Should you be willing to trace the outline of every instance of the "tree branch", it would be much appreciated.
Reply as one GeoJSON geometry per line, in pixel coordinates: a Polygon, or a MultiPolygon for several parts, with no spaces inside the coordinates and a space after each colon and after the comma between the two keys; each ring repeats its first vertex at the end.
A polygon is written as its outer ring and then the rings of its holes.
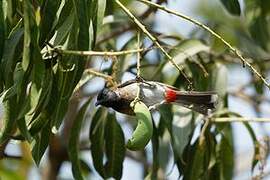
{"type": "Polygon", "coordinates": [[[192,85],[192,83],[184,72],[183,70],[184,68],[175,63],[173,59],[167,52],[160,44],[158,41],[158,39],[151,34],[146,28],[131,12],[118,0],[115,1],[122,9],[133,21],[143,33],[147,35],[150,39],[161,51],[168,59],[171,63],[185,78],[188,82],[191,87],[192,85]]]}
{"type": "Polygon", "coordinates": [[[138,1],[151,6],[155,7],[168,13],[171,14],[175,15],[192,23],[200,27],[208,32],[225,44],[242,62],[244,66],[247,65],[263,82],[270,90],[270,85],[264,77],[248,62],[240,53],[236,48],[232,47],[232,45],[224,39],[218,34],[214,31],[212,29],[196,20],[189,17],[185,15],[172,10],[165,7],[161,5],[154,3],[150,1],[144,0],[136,0],[138,1]]]}

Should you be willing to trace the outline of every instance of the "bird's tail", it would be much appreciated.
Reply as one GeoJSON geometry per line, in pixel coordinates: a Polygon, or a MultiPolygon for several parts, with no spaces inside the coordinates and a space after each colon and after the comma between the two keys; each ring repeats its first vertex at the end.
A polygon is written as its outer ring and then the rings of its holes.
{"type": "Polygon", "coordinates": [[[210,112],[214,110],[215,110],[217,103],[218,99],[218,95],[214,92],[198,92],[194,91],[190,92],[184,92],[180,91],[176,93],[176,98],[175,103],[176,103],[188,108],[205,115],[209,114],[209,110],[210,112]]]}

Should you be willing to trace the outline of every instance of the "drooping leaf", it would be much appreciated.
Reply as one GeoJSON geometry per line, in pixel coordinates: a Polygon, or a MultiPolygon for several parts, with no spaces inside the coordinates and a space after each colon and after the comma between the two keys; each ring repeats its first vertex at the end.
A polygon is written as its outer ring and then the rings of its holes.
{"type": "Polygon", "coordinates": [[[13,108],[16,107],[16,103],[15,98],[12,98],[3,103],[4,110],[3,119],[2,118],[3,125],[1,129],[0,140],[0,145],[1,145],[6,142],[12,132],[13,130],[14,132],[14,126],[13,126],[17,117],[16,118],[16,113],[13,108]]]}
{"type": "Polygon", "coordinates": [[[200,145],[199,142],[199,138],[195,143],[191,148],[192,148],[192,150],[190,154],[192,154],[192,157],[189,157],[188,161],[185,162],[188,162],[186,170],[184,176],[184,180],[188,179],[191,180],[196,180],[202,178],[202,176],[204,172],[204,167],[203,169],[204,164],[204,160],[206,151],[205,141],[204,143],[200,145]]]}
{"type": "Polygon", "coordinates": [[[243,124],[246,128],[248,131],[253,143],[254,151],[252,162],[252,172],[259,161],[257,157],[257,156],[259,153],[259,141],[258,141],[254,131],[250,125],[248,124],[250,123],[244,122],[243,123],[243,124]]]}
{"type": "Polygon", "coordinates": [[[68,143],[68,150],[69,158],[72,164],[72,171],[74,178],[80,180],[80,179],[83,180],[83,178],[80,165],[79,154],[79,139],[82,123],[85,117],[85,113],[91,100],[91,98],[88,99],[86,103],[82,106],[78,113],[76,118],[73,123],[68,143]]]}
{"type": "Polygon", "coordinates": [[[39,115],[45,108],[48,104],[51,97],[51,94],[53,82],[53,75],[51,69],[47,69],[43,78],[44,78],[42,81],[42,85],[41,89],[40,96],[38,99],[36,106],[32,107],[32,108],[29,113],[29,117],[27,119],[27,123],[30,123],[38,117],[39,115]]]}
{"type": "MultiPolygon", "coordinates": [[[[175,46],[173,50],[171,50],[170,55],[172,56],[175,63],[182,66],[185,64],[185,60],[201,52],[209,52],[210,48],[210,47],[201,42],[201,41],[193,39],[188,39],[190,40],[185,40],[181,42],[176,46],[175,46]]],[[[165,77],[165,81],[170,84],[175,81],[179,74],[178,70],[168,61],[166,61],[165,64],[163,63],[160,64],[160,66],[166,65],[162,68],[162,72],[166,75],[165,77]]]]}
{"type": "Polygon", "coordinates": [[[74,21],[74,9],[73,11],[71,4],[72,6],[71,0],[68,0],[65,4],[61,12],[58,23],[56,29],[54,43],[54,45],[59,45],[64,44],[65,41],[72,28],[72,25],[74,21]]]}
{"type": "Polygon", "coordinates": [[[48,146],[51,134],[50,124],[48,123],[42,128],[41,132],[34,137],[35,140],[33,141],[32,150],[32,156],[36,164],[39,165],[40,161],[44,154],[48,146]]]}
{"type": "Polygon", "coordinates": [[[91,124],[89,133],[89,137],[91,144],[91,154],[93,158],[93,164],[95,168],[96,171],[104,178],[106,177],[105,170],[103,163],[103,150],[105,142],[104,141],[104,136],[105,126],[104,128],[105,123],[104,121],[107,115],[107,110],[106,112],[103,108],[99,108],[93,117],[91,124]]]}
{"type": "Polygon", "coordinates": [[[99,28],[100,28],[103,22],[103,19],[106,7],[106,0],[92,0],[90,4],[91,8],[91,21],[93,28],[93,44],[95,44],[97,33],[99,32],[99,28]]]}
{"type": "Polygon", "coordinates": [[[240,16],[241,14],[240,4],[239,4],[238,0],[221,0],[222,4],[224,5],[228,12],[232,14],[233,15],[240,16]]]}
{"type": "Polygon", "coordinates": [[[3,55],[1,65],[2,70],[3,74],[3,79],[5,82],[6,89],[12,86],[13,84],[13,80],[12,82],[13,76],[13,74],[12,74],[16,65],[17,59],[15,58],[19,56],[18,52],[17,54],[16,52],[16,48],[18,47],[21,40],[23,36],[23,30],[19,25],[15,27],[11,33],[5,43],[5,47],[3,53],[3,55]]]}
{"type": "Polygon", "coordinates": [[[54,28],[52,25],[55,20],[57,11],[58,7],[59,9],[60,3],[62,1],[50,0],[45,0],[47,1],[43,1],[40,12],[41,10],[40,17],[41,15],[40,30],[40,34],[39,44],[43,44],[46,39],[47,41],[52,38],[52,28],[54,28]]]}
{"type": "MultiPolygon", "coordinates": [[[[56,85],[59,90],[58,95],[58,101],[55,108],[56,110],[52,109],[53,115],[53,120],[51,124],[54,131],[58,131],[64,116],[67,109],[67,105],[70,97],[73,93],[74,89],[81,78],[85,67],[85,57],[64,56],[61,60],[58,67],[58,71],[60,83],[56,83],[56,85]]],[[[88,3],[85,1],[72,1],[74,4],[74,17],[73,21],[72,28],[68,36],[66,44],[68,49],[72,49],[87,50],[93,48],[91,47],[92,43],[90,41],[89,29],[91,29],[90,22],[90,13],[88,8],[88,3]]]]}
{"type": "Polygon", "coordinates": [[[158,171],[160,166],[159,151],[160,147],[159,146],[159,137],[158,133],[159,133],[157,128],[156,127],[154,123],[153,124],[153,131],[152,142],[151,140],[152,144],[152,157],[153,159],[152,168],[150,172],[150,175],[151,179],[158,179],[158,171]]]}
{"type": "Polygon", "coordinates": [[[174,107],[174,115],[172,123],[172,140],[173,138],[172,145],[174,150],[177,154],[174,155],[178,155],[176,156],[181,157],[185,147],[189,144],[191,133],[193,132],[194,128],[193,115],[191,110],[190,112],[190,110],[178,107],[174,107]]]}
{"type": "Polygon", "coordinates": [[[30,123],[29,127],[29,131],[32,136],[36,135],[36,134],[42,130],[40,129],[44,129],[43,128],[49,121],[49,117],[46,111],[47,110],[45,110],[41,112],[37,118],[36,117],[34,121],[30,123]]]}
{"type": "Polygon", "coordinates": [[[27,124],[25,120],[25,118],[20,118],[22,119],[19,119],[15,122],[17,122],[18,129],[19,127],[20,132],[25,139],[29,142],[31,142],[32,138],[30,132],[29,132],[26,124],[27,124]]]}
{"type": "Polygon", "coordinates": [[[249,28],[249,30],[254,41],[258,44],[265,50],[267,51],[269,47],[270,33],[270,31],[266,24],[267,24],[267,20],[265,16],[259,16],[255,18],[254,18],[252,23],[251,24],[249,28]]]}
{"type": "Polygon", "coordinates": [[[2,54],[4,49],[5,37],[5,24],[4,20],[3,7],[3,1],[1,1],[0,4],[0,61],[2,58],[2,54]]]}
{"type": "Polygon", "coordinates": [[[234,156],[233,147],[232,140],[233,142],[232,136],[232,132],[231,127],[230,125],[227,129],[226,127],[226,131],[223,130],[224,137],[223,135],[222,138],[220,142],[217,146],[218,156],[220,166],[220,178],[218,179],[224,180],[233,178],[234,162],[234,156]]]}
{"type": "Polygon", "coordinates": [[[122,173],[123,163],[125,155],[125,141],[123,132],[121,128],[116,119],[114,114],[108,114],[106,125],[105,138],[106,142],[105,144],[107,161],[105,165],[106,176],[107,178],[112,177],[116,179],[121,179],[122,175],[122,173]]]}
{"type": "Polygon", "coordinates": [[[31,61],[31,51],[33,48],[33,39],[31,42],[32,37],[34,37],[33,34],[35,32],[31,31],[33,30],[33,8],[31,2],[28,0],[27,0],[23,2],[24,12],[24,45],[23,52],[22,67],[25,72],[27,71],[28,67],[32,64],[31,61]]]}

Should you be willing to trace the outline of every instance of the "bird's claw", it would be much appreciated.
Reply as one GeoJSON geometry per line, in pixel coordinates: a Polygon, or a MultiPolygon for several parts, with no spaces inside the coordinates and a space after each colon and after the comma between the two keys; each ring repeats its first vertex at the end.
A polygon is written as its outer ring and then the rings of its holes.
{"type": "Polygon", "coordinates": [[[157,108],[156,105],[151,105],[153,106],[149,106],[148,110],[149,108],[149,111],[152,111],[156,109],[157,108]]]}
{"type": "Polygon", "coordinates": [[[158,106],[162,105],[163,104],[167,102],[164,100],[156,104],[149,106],[148,108],[150,111],[155,110],[159,107],[158,106]]]}

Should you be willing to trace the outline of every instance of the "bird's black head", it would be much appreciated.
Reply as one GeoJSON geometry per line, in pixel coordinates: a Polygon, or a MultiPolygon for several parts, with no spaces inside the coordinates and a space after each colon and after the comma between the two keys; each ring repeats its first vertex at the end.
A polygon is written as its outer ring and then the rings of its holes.
{"type": "Polygon", "coordinates": [[[111,107],[116,103],[119,98],[117,94],[113,91],[107,88],[102,89],[98,94],[97,99],[97,100],[95,104],[96,106],[98,105],[102,105],[107,107],[111,107]]]}

